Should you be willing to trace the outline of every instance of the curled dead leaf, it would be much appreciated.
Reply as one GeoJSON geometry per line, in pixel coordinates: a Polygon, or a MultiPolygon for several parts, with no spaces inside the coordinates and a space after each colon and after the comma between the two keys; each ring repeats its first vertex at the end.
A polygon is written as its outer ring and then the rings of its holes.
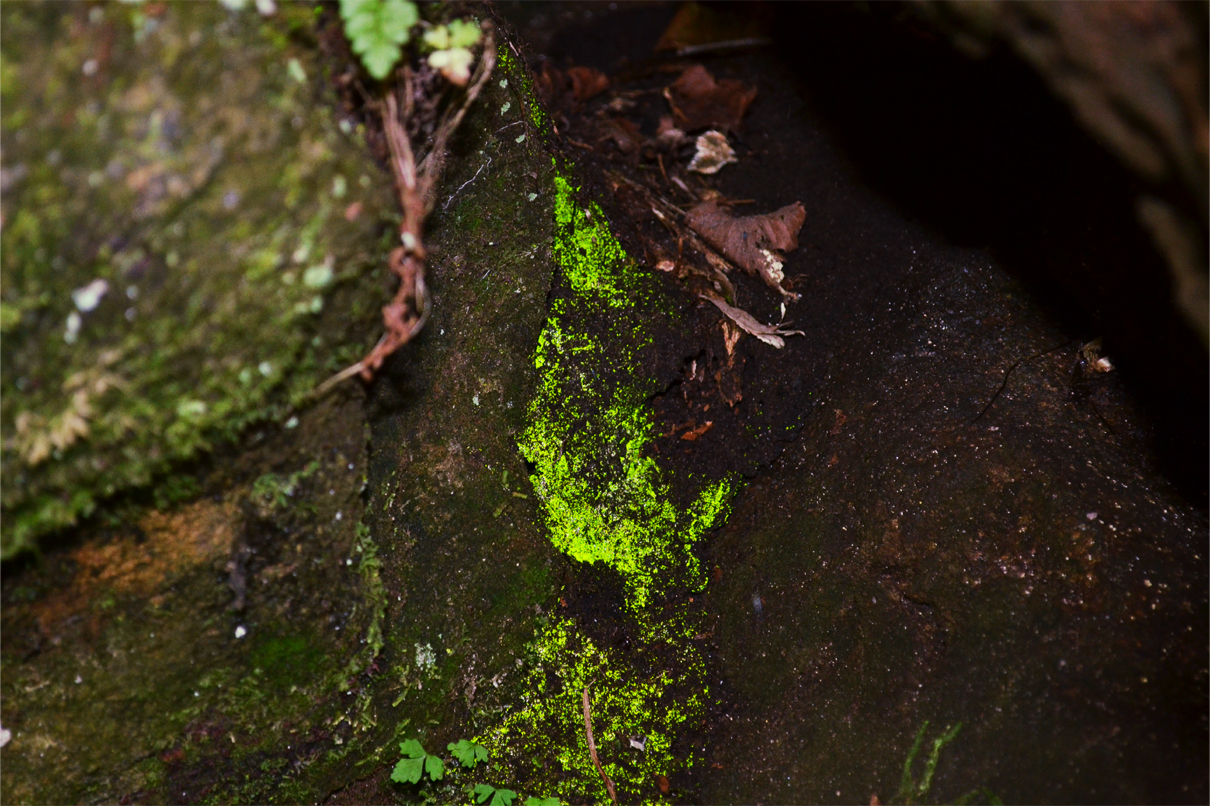
{"type": "Polygon", "coordinates": [[[686,215],[687,224],[727,258],[751,274],[759,276],[788,299],[796,296],[783,288],[781,284],[784,277],[780,252],[790,251],[798,247],[797,235],[805,220],[805,209],[799,201],[771,213],[737,218],[713,202],[706,202],[693,207],[686,215]]]}
{"type": "Polygon", "coordinates": [[[737,162],[735,155],[728,142],[725,135],[720,132],[711,130],[696,138],[696,153],[688,166],[688,170],[708,175],[717,173],[727,164],[737,162]]]}
{"type": "Polygon", "coordinates": [[[737,130],[747,109],[757,95],[757,89],[737,80],[729,79],[718,81],[701,65],[694,65],[683,72],[679,78],[663,91],[678,127],[687,131],[705,128],[711,128],[732,131],[737,130]]]}
{"type": "Polygon", "coordinates": [[[643,144],[644,140],[635,123],[627,118],[614,118],[610,117],[602,124],[600,141],[613,142],[624,155],[631,156],[638,154],[643,144]]]}
{"type": "Polygon", "coordinates": [[[701,296],[711,302],[733,322],[741,329],[757,338],[761,341],[777,349],[784,348],[784,336],[795,335],[806,335],[801,331],[787,329],[783,323],[772,325],[762,324],[749,314],[741,309],[733,307],[722,300],[714,297],[701,296]]]}
{"type": "Polygon", "coordinates": [[[573,93],[576,100],[582,102],[590,99],[606,89],[609,85],[609,80],[607,76],[595,68],[583,66],[572,66],[566,71],[568,76],[571,80],[573,93]]]}

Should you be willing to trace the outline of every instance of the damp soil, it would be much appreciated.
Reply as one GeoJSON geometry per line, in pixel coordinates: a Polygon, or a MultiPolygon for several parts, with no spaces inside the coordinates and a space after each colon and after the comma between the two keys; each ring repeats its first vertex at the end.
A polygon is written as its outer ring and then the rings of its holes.
{"type": "MultiPolygon", "coordinates": [[[[784,315],[801,332],[778,351],[746,335],[729,355],[718,311],[681,282],[676,334],[662,334],[648,369],[663,390],[652,399],[662,436],[650,451],[679,472],[747,478],[727,523],[705,542],[717,708],[694,743],[704,760],[673,782],[685,802],[831,802],[1000,798],[1006,802],[1196,801],[1206,798],[1206,354],[1174,312],[1164,265],[1133,217],[1137,182],[1084,132],[1035,75],[1004,52],[973,62],[909,21],[823,4],[765,7],[772,43],[735,55],[680,58],[652,53],[676,6],[502,5],[516,27],[536,75],[590,66],[610,77],[610,88],[594,98],[553,97],[559,140],[630,254],[648,266],[677,246],[622,176],[688,206],[653,153],[626,141],[652,143],[667,106],[661,90],[691,63],[758,89],[733,143],[739,160],[709,179],[678,175],[762,214],[801,201],[808,215],[785,265],[786,285],[799,295],[784,315]],[[905,789],[904,765],[919,731],[928,741],[958,723],[962,728],[940,755],[930,789],[905,789]],[[1098,336],[1116,371],[1096,373],[1079,349],[1098,336]]],[[[778,320],[781,297],[754,277],[732,274],[736,303],[763,322],[778,320]]],[[[588,614],[600,581],[584,574],[577,608],[588,614]]]]}

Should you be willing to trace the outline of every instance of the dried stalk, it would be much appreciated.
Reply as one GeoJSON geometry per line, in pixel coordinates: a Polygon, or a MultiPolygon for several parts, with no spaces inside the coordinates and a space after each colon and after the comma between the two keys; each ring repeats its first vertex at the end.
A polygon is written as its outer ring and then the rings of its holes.
{"type": "Polygon", "coordinates": [[[605,772],[600,764],[592,731],[589,688],[584,688],[583,693],[583,710],[587,742],[590,756],[598,772],[605,784],[612,802],[616,804],[618,800],[614,783],[605,772]]]}
{"type": "Polygon", "coordinates": [[[403,109],[401,114],[395,88],[388,92],[379,107],[390,155],[391,167],[403,215],[400,227],[401,245],[391,252],[388,261],[391,272],[399,278],[399,286],[392,301],[382,309],[385,333],[365,358],[330,378],[314,390],[312,397],[319,397],[344,380],[358,374],[368,382],[389,355],[418,335],[427,320],[431,305],[425,282],[426,252],[423,239],[423,224],[434,203],[433,192],[440,178],[449,141],[491,75],[495,62],[495,42],[492,31],[487,29],[480,61],[462,103],[456,109],[447,109],[433,134],[431,147],[418,166],[405,124],[413,111],[413,75],[409,65],[402,68],[403,109]]]}

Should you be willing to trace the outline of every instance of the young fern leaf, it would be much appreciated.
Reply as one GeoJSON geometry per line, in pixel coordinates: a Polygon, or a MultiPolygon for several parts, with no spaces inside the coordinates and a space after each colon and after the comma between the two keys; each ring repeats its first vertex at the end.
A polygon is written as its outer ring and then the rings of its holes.
{"type": "Polygon", "coordinates": [[[346,34],[354,51],[368,71],[375,79],[381,80],[387,77],[401,56],[402,47],[409,41],[411,28],[420,20],[416,5],[410,0],[340,0],[340,13],[346,34]]]}

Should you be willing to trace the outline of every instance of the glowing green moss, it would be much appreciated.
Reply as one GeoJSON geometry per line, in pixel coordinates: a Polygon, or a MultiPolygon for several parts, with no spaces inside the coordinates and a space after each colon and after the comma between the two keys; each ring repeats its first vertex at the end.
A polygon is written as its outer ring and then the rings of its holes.
{"type": "Polygon", "coordinates": [[[646,450],[657,429],[648,399],[659,390],[643,370],[639,354],[651,344],[646,328],[653,311],[665,306],[655,280],[635,266],[612,233],[599,207],[577,205],[570,182],[559,175],[555,181],[555,256],[566,289],[553,300],[533,358],[540,377],[519,445],[535,469],[531,477],[553,545],[578,561],[607,563],[622,576],[627,592],[627,611],[637,629],[638,645],[624,650],[599,646],[564,618],[540,627],[532,644],[537,661],[522,685],[524,705],[480,740],[522,763],[557,764],[559,769],[536,768],[529,773],[547,781],[569,800],[590,792],[602,799],[607,795],[587,752],[583,729],[582,691],[591,691],[594,726],[602,763],[628,801],[657,791],[656,775],[669,775],[695,763],[690,751],[672,746],[683,725],[701,720],[709,692],[703,658],[692,637],[703,630],[689,610],[669,606],[668,592],[700,589],[706,581],[692,547],[726,513],[733,490],[732,478],[676,480],[685,498],[675,499],[671,477],[646,450]],[[659,662],[644,656],[659,648],[659,662]]]}
{"type": "Polygon", "coordinates": [[[512,52],[506,44],[501,44],[497,51],[497,59],[503,73],[509,77],[504,80],[501,86],[505,86],[509,79],[516,81],[520,86],[521,91],[520,96],[532,124],[544,135],[549,133],[549,122],[546,114],[539,104],[535,102],[536,96],[528,73],[517,61],[512,52]]]}
{"type": "Polygon", "coordinates": [[[576,803],[586,794],[603,803],[609,797],[589,755],[583,728],[582,692],[589,688],[594,736],[602,766],[628,801],[638,792],[655,790],[657,776],[669,774],[691,762],[673,750],[678,729],[699,719],[704,711],[706,688],[686,693],[682,682],[687,678],[704,679],[705,667],[699,651],[686,645],[688,673],[678,679],[666,670],[643,674],[618,652],[600,647],[578,631],[571,620],[556,619],[540,629],[533,644],[538,660],[523,683],[525,709],[513,713],[491,733],[478,739],[493,755],[505,745],[531,759],[558,764],[555,792],[565,800],[576,803]],[[545,754],[553,746],[554,759],[545,754]]]}
{"type": "Polygon", "coordinates": [[[641,377],[633,365],[634,353],[646,343],[636,302],[652,296],[650,279],[641,276],[613,235],[599,208],[581,208],[574,200],[569,181],[556,176],[556,260],[573,293],[554,302],[534,356],[540,374],[538,392],[529,409],[529,425],[521,439],[521,450],[537,469],[532,479],[542,502],[553,545],[580,561],[607,563],[620,572],[628,584],[630,609],[639,615],[669,583],[699,587],[701,570],[690,548],[725,508],[732,484],[727,478],[703,484],[694,505],[683,511],[672,503],[668,484],[654,458],[643,454],[656,428],[646,401],[654,390],[651,380],[641,377]],[[593,335],[577,330],[577,324],[604,304],[611,310],[608,352],[593,335]]]}

